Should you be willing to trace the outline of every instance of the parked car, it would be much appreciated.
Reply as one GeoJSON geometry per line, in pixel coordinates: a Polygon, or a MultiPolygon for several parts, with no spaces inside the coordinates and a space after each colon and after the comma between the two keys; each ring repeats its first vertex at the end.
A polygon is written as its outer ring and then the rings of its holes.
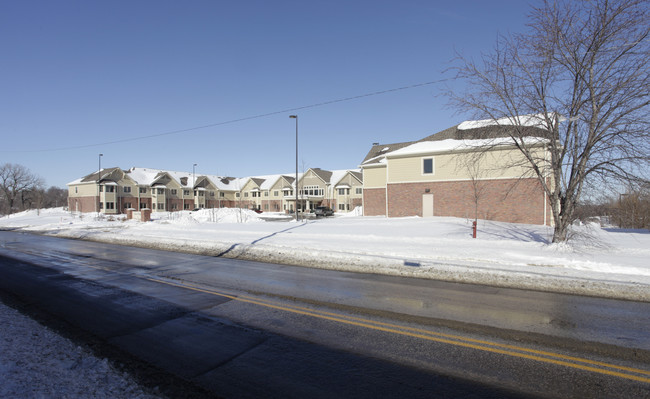
{"type": "Polygon", "coordinates": [[[323,206],[319,206],[312,210],[312,213],[314,213],[316,217],[323,216],[333,216],[334,212],[331,208],[323,206]]]}

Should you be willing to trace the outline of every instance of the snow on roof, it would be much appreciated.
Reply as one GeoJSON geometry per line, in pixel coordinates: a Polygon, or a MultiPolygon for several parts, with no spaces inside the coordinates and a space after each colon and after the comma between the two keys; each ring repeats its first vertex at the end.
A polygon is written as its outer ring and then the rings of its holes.
{"type": "Polygon", "coordinates": [[[155,179],[162,170],[143,168],[137,168],[133,167],[127,171],[128,175],[137,183],[143,185],[151,185],[155,180],[155,179]]]}
{"type": "MultiPolygon", "coordinates": [[[[442,152],[465,150],[470,150],[480,148],[489,148],[497,146],[506,146],[513,145],[513,139],[508,137],[477,140],[455,140],[451,139],[438,141],[432,141],[418,142],[392,152],[386,155],[386,157],[394,157],[442,152]]],[[[535,137],[526,137],[523,142],[530,145],[546,142],[546,139],[535,137]]]]}
{"type": "Polygon", "coordinates": [[[385,156],[388,154],[383,154],[369,159],[362,163],[363,166],[377,165],[384,164],[386,163],[385,156]]]}
{"type": "MultiPolygon", "coordinates": [[[[506,117],[495,120],[494,119],[476,120],[465,121],[458,125],[458,130],[466,130],[498,125],[499,126],[528,126],[546,129],[547,128],[546,121],[546,117],[542,114],[532,114],[530,115],[525,115],[513,117],[506,117]]],[[[547,116],[552,120],[554,120],[554,116],[552,115],[547,116]]]]}
{"type": "MultiPolygon", "coordinates": [[[[150,185],[155,183],[157,177],[162,173],[166,173],[180,185],[186,188],[190,188],[194,187],[196,181],[204,177],[208,178],[219,190],[238,190],[239,186],[232,184],[231,180],[229,184],[225,184],[222,180],[226,179],[222,176],[198,174],[199,173],[173,171],[145,168],[141,168],[133,167],[127,171],[128,175],[139,184],[144,185],[150,185]],[[186,184],[182,183],[186,178],[186,184]]],[[[240,179],[235,179],[236,181],[240,179]]]]}
{"type": "Polygon", "coordinates": [[[348,172],[354,172],[361,173],[361,169],[346,169],[344,170],[336,170],[332,171],[332,175],[329,182],[330,184],[335,186],[336,185],[345,177],[348,172]]]}
{"type": "Polygon", "coordinates": [[[273,175],[254,176],[251,178],[258,179],[263,180],[263,181],[260,185],[260,189],[263,190],[267,190],[271,189],[274,184],[283,176],[288,175],[286,174],[275,174],[273,175]]]}
{"type": "MultiPolygon", "coordinates": [[[[270,190],[282,177],[286,177],[292,187],[295,187],[295,173],[290,173],[236,178],[202,174],[187,172],[183,172],[146,168],[133,167],[125,171],[126,175],[139,185],[156,186],[160,185],[159,179],[165,175],[176,181],[182,188],[191,188],[195,186],[195,181],[200,182],[202,178],[207,178],[218,190],[227,191],[239,191],[252,179],[259,183],[260,190],[270,190]]],[[[329,182],[334,184],[341,180],[345,175],[349,171],[360,173],[360,169],[352,169],[348,170],[326,171],[333,174],[329,182]]],[[[70,185],[81,184],[86,177],[84,177],[67,184],[70,185]]],[[[304,173],[298,173],[298,180],[302,179],[304,173]]]]}

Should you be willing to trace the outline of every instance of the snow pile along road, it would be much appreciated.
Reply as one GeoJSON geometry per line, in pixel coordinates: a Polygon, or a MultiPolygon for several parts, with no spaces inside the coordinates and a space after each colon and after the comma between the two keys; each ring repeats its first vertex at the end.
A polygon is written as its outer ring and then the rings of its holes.
{"type": "Polygon", "coordinates": [[[229,209],[211,209],[194,212],[154,213],[152,222],[127,221],[118,217],[98,217],[93,214],[73,214],[59,209],[31,211],[0,218],[0,228],[13,228],[36,233],[207,255],[340,270],[406,276],[511,287],[650,301],[650,235],[648,231],[605,229],[596,224],[574,226],[572,232],[574,239],[568,244],[551,244],[552,229],[544,226],[502,223],[482,220],[478,222],[478,239],[471,238],[471,221],[459,218],[394,218],[358,216],[359,210],[335,217],[284,222],[264,220],[288,220],[281,214],[257,214],[249,210],[229,209]]]}
{"type": "Polygon", "coordinates": [[[139,398],[143,399],[160,397],[146,392],[126,373],[119,371],[106,360],[98,358],[86,349],[80,347],[13,309],[0,303],[0,368],[0,398],[139,398]]]}

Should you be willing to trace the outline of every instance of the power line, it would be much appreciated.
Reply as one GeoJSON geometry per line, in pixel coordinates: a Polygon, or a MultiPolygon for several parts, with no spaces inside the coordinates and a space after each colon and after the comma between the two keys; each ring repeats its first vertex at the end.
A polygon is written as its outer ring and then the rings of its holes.
{"type": "Polygon", "coordinates": [[[159,133],[123,139],[91,144],[36,150],[0,150],[0,152],[20,152],[24,153],[51,152],[87,148],[128,142],[178,134],[219,126],[230,124],[286,113],[343,102],[405,90],[436,84],[446,81],[448,79],[439,79],[441,80],[425,82],[396,88],[394,88],[370,93],[328,101],[262,114],[224,121],[205,125],[182,129],[159,133]]]}

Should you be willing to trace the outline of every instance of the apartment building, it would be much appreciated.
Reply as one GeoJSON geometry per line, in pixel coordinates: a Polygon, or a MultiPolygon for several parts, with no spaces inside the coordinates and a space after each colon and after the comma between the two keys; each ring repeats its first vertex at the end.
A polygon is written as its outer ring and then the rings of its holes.
{"type": "Polygon", "coordinates": [[[296,204],[296,185],[298,189],[298,210],[307,211],[321,205],[325,205],[344,212],[351,210],[362,203],[362,182],[360,170],[350,170],[328,171],[316,168],[300,174],[297,184],[295,177],[288,174],[284,174],[237,178],[144,168],[133,168],[126,170],[114,167],[89,174],[68,184],[68,204],[70,210],[78,212],[99,212],[107,214],[125,213],[127,209],[149,209],[153,212],[187,210],[222,207],[255,209],[268,212],[294,212],[296,204]]]}
{"type": "MultiPolygon", "coordinates": [[[[538,178],[532,172],[522,154],[513,144],[509,130],[512,126],[485,121],[467,121],[417,141],[388,144],[374,144],[361,164],[363,175],[363,205],[364,215],[382,215],[390,217],[417,216],[446,216],[487,219],[508,222],[553,225],[549,201],[538,178]]],[[[546,139],[548,131],[535,126],[519,127],[526,130],[526,138],[535,158],[542,160],[550,159],[546,149],[546,139]]]]}

